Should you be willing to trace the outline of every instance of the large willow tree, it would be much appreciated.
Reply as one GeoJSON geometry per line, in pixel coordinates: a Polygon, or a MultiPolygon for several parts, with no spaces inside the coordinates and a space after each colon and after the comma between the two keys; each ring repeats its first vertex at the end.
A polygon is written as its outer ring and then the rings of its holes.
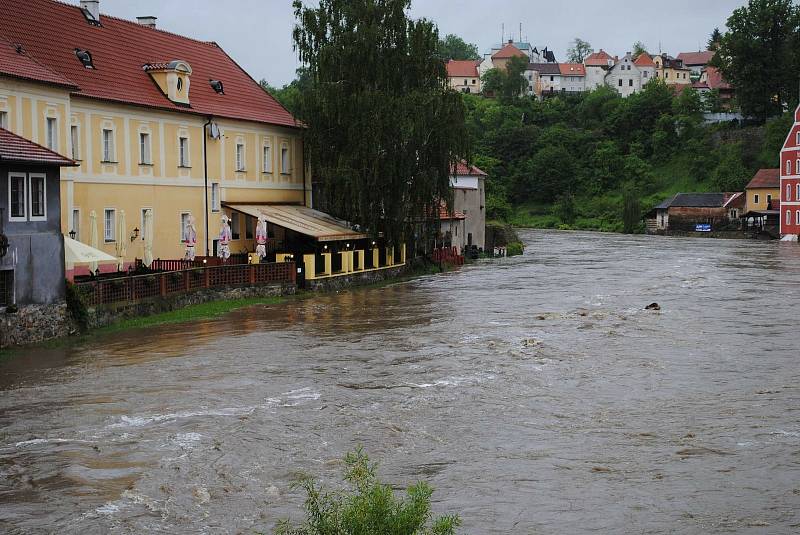
{"type": "Polygon", "coordinates": [[[445,66],[437,55],[438,31],[434,24],[424,19],[410,20],[406,13],[411,0],[320,0],[317,7],[305,7],[300,0],[294,0],[297,23],[293,35],[295,46],[310,82],[298,101],[298,116],[307,126],[304,139],[306,157],[326,210],[367,230],[374,235],[381,233],[393,244],[408,237],[414,224],[438,212],[438,202],[451,199],[449,180],[453,163],[466,156],[467,138],[464,107],[459,94],[447,88],[445,66]]]}

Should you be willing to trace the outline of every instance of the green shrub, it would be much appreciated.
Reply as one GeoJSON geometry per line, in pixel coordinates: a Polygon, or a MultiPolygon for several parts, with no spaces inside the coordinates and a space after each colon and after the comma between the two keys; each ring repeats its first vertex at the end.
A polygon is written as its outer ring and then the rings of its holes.
{"type": "Polygon", "coordinates": [[[65,298],[68,310],[81,330],[86,330],[88,323],[88,310],[80,291],[73,283],[66,281],[66,291],[65,298]]]}
{"type": "Polygon", "coordinates": [[[520,242],[510,242],[506,247],[506,252],[507,256],[511,256],[522,255],[524,251],[524,245],[520,242]]]}
{"type": "Polygon", "coordinates": [[[453,535],[460,522],[458,515],[442,516],[432,521],[430,500],[433,490],[426,482],[419,482],[406,489],[406,499],[396,498],[391,486],[379,481],[375,473],[377,466],[370,462],[366,454],[359,449],[345,455],[346,468],[344,478],[352,487],[350,492],[328,492],[319,487],[310,477],[303,478],[299,484],[305,491],[307,496],[305,502],[306,520],[300,527],[293,527],[288,520],[280,522],[275,531],[276,535],[346,535],[350,534],[369,535],[453,535]]]}

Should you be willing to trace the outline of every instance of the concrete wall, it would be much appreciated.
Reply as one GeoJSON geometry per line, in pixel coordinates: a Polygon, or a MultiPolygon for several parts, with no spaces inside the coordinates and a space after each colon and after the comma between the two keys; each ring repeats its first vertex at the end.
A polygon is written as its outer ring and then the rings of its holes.
{"type": "Polygon", "coordinates": [[[0,208],[3,208],[3,229],[9,241],[9,252],[0,262],[0,270],[14,270],[14,301],[17,305],[38,304],[51,304],[63,301],[65,288],[64,283],[64,259],[63,238],[60,231],[61,214],[59,173],[58,168],[48,167],[11,165],[0,167],[0,208]],[[41,173],[46,175],[46,221],[10,221],[9,198],[9,172],[25,174],[41,173]]]}
{"type": "Polygon", "coordinates": [[[464,213],[466,217],[463,242],[466,244],[470,243],[470,233],[472,239],[471,243],[481,248],[485,248],[485,200],[484,179],[480,177],[476,180],[478,188],[464,188],[456,187],[453,189],[454,195],[454,209],[464,213]]]}

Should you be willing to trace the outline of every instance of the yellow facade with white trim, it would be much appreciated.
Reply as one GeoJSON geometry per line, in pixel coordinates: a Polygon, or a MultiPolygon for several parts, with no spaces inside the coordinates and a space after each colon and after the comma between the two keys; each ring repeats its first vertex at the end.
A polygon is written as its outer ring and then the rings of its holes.
{"type": "MultiPolygon", "coordinates": [[[[204,255],[219,232],[221,215],[231,213],[221,206],[223,202],[274,203],[310,203],[310,175],[304,171],[302,142],[299,129],[214,117],[221,135],[218,140],[206,136],[207,157],[204,162],[203,145],[205,117],[189,113],[163,111],[130,105],[113,103],[72,95],[66,90],[42,84],[31,83],[0,75],[0,113],[4,113],[9,130],[47,147],[47,118],[55,119],[57,133],[53,150],[79,162],[79,166],[61,170],[62,232],[66,234],[75,229],[77,241],[89,243],[89,215],[93,210],[97,214],[99,249],[116,256],[116,241],[104,239],[104,210],[125,211],[129,236],[134,236],[134,228],[140,228],[139,237],[128,243],[126,262],[143,257],[142,213],[146,208],[153,211],[154,241],[153,254],[155,258],[182,258],[184,253],[181,218],[186,213],[194,215],[197,231],[196,255],[204,255]],[[112,131],[112,156],[105,162],[103,130],[112,131]],[[140,134],[147,134],[149,161],[140,161],[140,134]],[[187,138],[186,166],[180,164],[180,138],[187,138]],[[237,145],[241,145],[242,165],[237,167],[237,145]],[[208,190],[204,180],[204,163],[208,173],[208,190]],[[220,193],[212,206],[212,189],[220,193]],[[265,161],[264,147],[269,147],[269,161],[265,161]],[[207,236],[205,228],[205,216],[210,224],[207,236]],[[286,150],[285,167],[282,156],[286,150]],[[205,211],[206,195],[209,209],[205,211]]],[[[231,242],[231,253],[254,249],[253,239],[247,239],[245,217],[239,217],[241,239],[231,242]]]]}

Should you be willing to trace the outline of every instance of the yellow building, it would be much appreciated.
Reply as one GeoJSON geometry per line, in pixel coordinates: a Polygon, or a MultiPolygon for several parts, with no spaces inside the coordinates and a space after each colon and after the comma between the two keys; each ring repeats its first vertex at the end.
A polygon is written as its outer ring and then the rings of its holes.
{"type": "Polygon", "coordinates": [[[770,210],[777,211],[780,200],[780,169],[760,169],[748,184],[745,189],[746,198],[745,213],[770,210]]]}
{"type": "Polygon", "coordinates": [[[681,60],[672,57],[665,54],[652,56],[655,64],[655,77],[663,80],[667,85],[680,85],[692,83],[691,76],[692,70],[685,66],[681,60]]]}
{"type": "Polygon", "coordinates": [[[254,249],[255,219],[227,207],[242,202],[252,205],[278,203],[310,206],[310,178],[304,167],[300,130],[291,114],[268,94],[215,43],[203,42],[158,30],[152,16],[132,22],[100,14],[98,0],[84,0],[76,7],[51,0],[0,0],[0,126],[79,162],[79,167],[61,169],[62,229],[65,234],[74,231],[77,240],[90,243],[90,216],[95,215],[100,249],[116,257],[120,251],[117,226],[123,210],[126,218],[125,262],[144,256],[143,212],[150,210],[153,215],[154,258],[182,258],[186,223],[193,215],[197,229],[197,255],[213,254],[222,213],[232,218],[231,253],[254,249]]]}

